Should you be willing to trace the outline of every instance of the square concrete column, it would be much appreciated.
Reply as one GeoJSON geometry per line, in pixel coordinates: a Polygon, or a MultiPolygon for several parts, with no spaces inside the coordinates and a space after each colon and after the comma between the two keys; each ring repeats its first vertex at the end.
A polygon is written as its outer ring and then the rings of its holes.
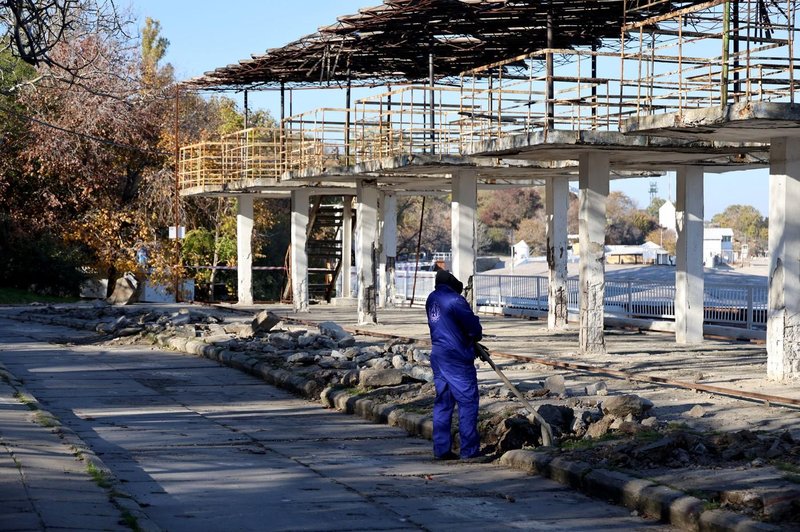
{"type": "Polygon", "coordinates": [[[569,177],[554,177],[546,181],[545,192],[547,251],[547,258],[549,274],[548,293],[548,330],[561,330],[566,328],[568,315],[567,307],[568,301],[567,285],[568,225],[567,215],[569,203],[569,177]]]}
{"type": "Polygon", "coordinates": [[[358,325],[377,323],[376,302],[378,294],[377,287],[378,231],[378,190],[375,180],[362,180],[357,183],[357,211],[356,228],[357,234],[356,267],[358,282],[358,325]]]}
{"type": "Polygon", "coordinates": [[[463,170],[452,175],[451,232],[452,260],[451,271],[466,287],[475,272],[477,249],[476,213],[477,209],[477,173],[473,170],[463,170]]]}
{"type": "Polygon", "coordinates": [[[353,235],[352,226],[352,196],[343,196],[343,216],[341,236],[342,250],[342,264],[340,274],[342,277],[342,293],[340,297],[348,298],[352,297],[351,275],[353,235]]]}
{"type": "Polygon", "coordinates": [[[704,299],[703,245],[704,235],[704,202],[703,171],[702,167],[682,167],[677,170],[676,219],[677,241],[675,309],[676,342],[680,344],[690,344],[701,343],[703,339],[704,299]]]}
{"type": "Polygon", "coordinates": [[[582,353],[601,353],[605,351],[603,330],[604,324],[604,270],[605,258],[604,253],[606,221],[606,203],[609,190],[609,173],[610,169],[609,156],[602,152],[590,152],[579,155],[579,186],[580,190],[579,217],[580,272],[579,287],[580,313],[579,345],[582,353]]]}
{"type": "Polygon", "coordinates": [[[397,197],[391,193],[381,194],[381,211],[382,217],[381,226],[382,242],[379,269],[380,282],[379,307],[384,308],[393,307],[395,294],[395,267],[397,244],[397,197]]]}
{"type": "Polygon", "coordinates": [[[254,223],[254,195],[243,194],[238,197],[237,224],[237,285],[238,303],[242,305],[253,305],[252,281],[252,238],[254,223]]]}
{"type": "Polygon", "coordinates": [[[308,258],[306,248],[309,219],[310,189],[299,189],[291,191],[291,274],[294,312],[307,312],[309,308],[308,275],[308,258]]]}
{"type": "Polygon", "coordinates": [[[795,210],[800,206],[800,138],[778,138],[771,141],[770,156],[769,250],[770,254],[767,329],[767,375],[769,379],[783,381],[800,379],[800,217],[795,210]]]}

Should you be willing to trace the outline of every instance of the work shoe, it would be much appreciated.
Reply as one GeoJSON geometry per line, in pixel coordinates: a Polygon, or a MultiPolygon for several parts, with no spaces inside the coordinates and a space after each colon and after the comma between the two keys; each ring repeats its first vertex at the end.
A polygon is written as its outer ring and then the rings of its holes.
{"type": "Polygon", "coordinates": [[[472,456],[462,458],[459,460],[463,463],[485,463],[492,462],[496,458],[495,453],[488,452],[485,449],[480,451],[476,454],[472,456]]]}
{"type": "Polygon", "coordinates": [[[456,460],[460,457],[451,451],[449,451],[444,454],[439,456],[434,456],[434,460],[437,461],[441,461],[456,460]]]}

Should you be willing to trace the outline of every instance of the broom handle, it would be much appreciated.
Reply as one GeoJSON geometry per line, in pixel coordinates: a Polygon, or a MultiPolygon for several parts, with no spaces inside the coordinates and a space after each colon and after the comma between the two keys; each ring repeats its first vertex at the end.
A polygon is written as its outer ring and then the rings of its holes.
{"type": "Polygon", "coordinates": [[[534,418],[538,421],[542,428],[542,442],[544,446],[551,446],[553,442],[552,430],[550,426],[544,419],[532,406],[523,395],[511,382],[496,365],[489,355],[488,351],[481,344],[476,344],[477,349],[484,351],[480,354],[479,358],[488,363],[501,379],[503,382],[522,403],[534,418]]]}

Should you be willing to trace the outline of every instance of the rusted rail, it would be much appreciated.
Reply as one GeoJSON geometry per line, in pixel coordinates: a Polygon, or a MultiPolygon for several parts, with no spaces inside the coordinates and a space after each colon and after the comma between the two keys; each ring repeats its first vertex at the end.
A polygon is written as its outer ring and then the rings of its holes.
{"type": "MultiPolygon", "coordinates": [[[[492,350],[494,356],[535,363],[551,367],[607,376],[620,379],[668,386],[696,391],[700,391],[737,399],[762,402],[768,405],[781,405],[800,409],[800,399],[779,396],[754,392],[749,392],[716,386],[676,380],[644,374],[639,374],[578,363],[557,361],[539,357],[501,352],[492,350]]],[[[354,327],[341,327],[350,334],[393,339],[400,339],[423,346],[430,346],[430,342],[422,339],[354,327]]],[[[309,326],[317,327],[319,323],[311,320],[282,316],[283,321],[309,326]]],[[[219,307],[228,310],[232,310],[249,314],[251,312],[227,307],[219,307]]]]}

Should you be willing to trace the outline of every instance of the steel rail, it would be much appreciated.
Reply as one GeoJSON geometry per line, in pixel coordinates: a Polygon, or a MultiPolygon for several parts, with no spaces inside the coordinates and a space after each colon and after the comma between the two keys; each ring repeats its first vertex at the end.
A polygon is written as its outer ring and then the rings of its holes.
{"type": "MultiPolygon", "coordinates": [[[[638,374],[625,371],[599,367],[580,363],[557,361],[533,356],[502,352],[491,350],[494,356],[535,363],[551,367],[607,376],[625,380],[655,384],[696,391],[700,391],[742,400],[762,402],[769,406],[774,404],[796,408],[800,408],[800,399],[731,389],[718,386],[676,380],[644,374],[638,374]]],[[[354,327],[343,326],[342,329],[351,334],[382,338],[407,340],[407,342],[430,347],[430,342],[422,339],[354,327]]],[[[319,322],[304,319],[285,316],[281,316],[282,320],[302,325],[318,327],[319,322]]],[[[229,307],[218,307],[223,309],[250,314],[251,312],[240,309],[233,309],[229,307]]]]}

